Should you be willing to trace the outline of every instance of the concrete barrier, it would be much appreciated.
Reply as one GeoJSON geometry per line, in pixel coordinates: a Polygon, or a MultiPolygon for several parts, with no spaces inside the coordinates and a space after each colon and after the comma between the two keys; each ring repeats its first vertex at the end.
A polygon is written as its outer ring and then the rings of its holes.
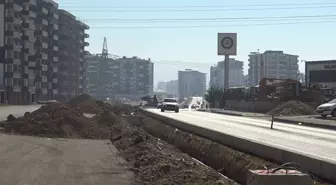
{"type": "Polygon", "coordinates": [[[262,144],[241,138],[235,137],[227,134],[193,125],[170,118],[159,115],[148,111],[144,109],[139,110],[144,114],[172,126],[184,131],[206,138],[215,141],[219,143],[233,148],[237,150],[263,158],[270,161],[282,164],[282,163],[293,162],[300,164],[302,168],[324,180],[326,180],[332,183],[336,183],[336,164],[330,161],[326,161],[290,151],[285,150],[262,144]]]}

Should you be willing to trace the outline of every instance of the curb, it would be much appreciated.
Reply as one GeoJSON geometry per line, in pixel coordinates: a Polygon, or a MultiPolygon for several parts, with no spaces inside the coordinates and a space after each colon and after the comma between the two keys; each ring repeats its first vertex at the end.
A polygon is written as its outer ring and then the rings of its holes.
{"type": "Polygon", "coordinates": [[[289,124],[298,125],[298,123],[302,123],[303,126],[307,126],[316,128],[320,128],[332,130],[336,130],[336,123],[335,126],[331,125],[318,124],[307,122],[302,122],[291,120],[279,118],[276,118],[275,116],[274,121],[287,123],[289,124]]]}

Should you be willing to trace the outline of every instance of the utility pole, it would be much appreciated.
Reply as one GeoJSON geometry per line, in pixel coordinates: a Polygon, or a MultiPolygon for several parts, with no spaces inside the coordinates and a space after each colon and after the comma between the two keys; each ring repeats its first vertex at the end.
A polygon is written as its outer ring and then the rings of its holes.
{"type": "Polygon", "coordinates": [[[224,89],[227,90],[229,89],[229,65],[230,67],[229,63],[230,65],[229,55],[225,55],[224,66],[224,89]]]}

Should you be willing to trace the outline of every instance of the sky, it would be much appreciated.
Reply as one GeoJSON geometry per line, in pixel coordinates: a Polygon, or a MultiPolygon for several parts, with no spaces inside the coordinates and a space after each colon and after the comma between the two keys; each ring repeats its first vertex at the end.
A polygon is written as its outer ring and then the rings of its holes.
{"type": "MultiPolygon", "coordinates": [[[[86,49],[92,53],[101,52],[103,40],[106,36],[109,53],[120,56],[150,58],[154,63],[155,68],[154,81],[155,85],[160,81],[177,80],[177,70],[192,69],[206,73],[209,81],[210,66],[223,59],[223,56],[217,56],[217,32],[236,32],[238,36],[238,51],[237,56],[231,56],[244,62],[244,73],[247,74],[248,66],[248,54],[253,51],[282,50],[286,53],[298,55],[300,60],[315,60],[336,59],[336,0],[284,0],[280,1],[258,0],[251,1],[247,0],[226,1],[220,0],[172,0],[168,1],[158,0],[126,0],[122,1],[110,0],[56,0],[61,8],[68,10],[91,27],[88,33],[91,37],[87,40],[91,45],[86,49]],[[292,20],[285,19],[287,16],[292,20]],[[192,23],[189,19],[194,19],[192,23]]],[[[304,73],[304,62],[299,62],[299,70],[304,73]]]]}

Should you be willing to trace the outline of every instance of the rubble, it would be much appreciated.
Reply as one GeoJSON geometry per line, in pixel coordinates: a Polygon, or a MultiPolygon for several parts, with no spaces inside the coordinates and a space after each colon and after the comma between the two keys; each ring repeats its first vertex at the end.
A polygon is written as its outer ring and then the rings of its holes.
{"type": "Polygon", "coordinates": [[[102,101],[94,99],[94,98],[89,95],[85,94],[83,94],[81,95],[76,97],[67,102],[67,105],[75,107],[78,107],[79,110],[84,113],[89,113],[96,114],[101,113],[107,104],[102,101]]]}
{"type": "Polygon", "coordinates": [[[292,116],[309,115],[313,115],[317,114],[315,110],[313,108],[306,104],[299,101],[289,101],[284,103],[283,103],[274,109],[270,111],[267,113],[268,115],[283,116],[292,116]]]}
{"type": "Polygon", "coordinates": [[[67,105],[57,104],[49,104],[51,105],[46,105],[35,111],[30,113],[27,111],[23,117],[19,117],[13,120],[9,120],[2,124],[6,133],[26,135],[46,137],[57,138],[61,137],[70,138],[100,139],[105,139],[109,138],[109,132],[108,127],[103,125],[99,125],[95,122],[90,119],[85,117],[79,110],[74,108],[67,105]]]}

